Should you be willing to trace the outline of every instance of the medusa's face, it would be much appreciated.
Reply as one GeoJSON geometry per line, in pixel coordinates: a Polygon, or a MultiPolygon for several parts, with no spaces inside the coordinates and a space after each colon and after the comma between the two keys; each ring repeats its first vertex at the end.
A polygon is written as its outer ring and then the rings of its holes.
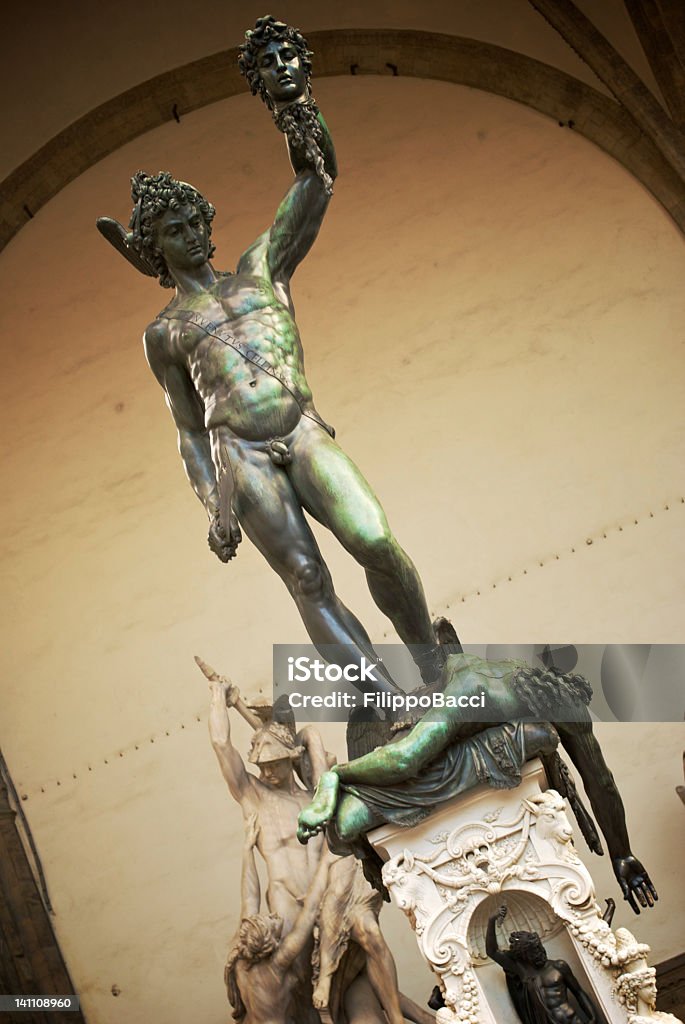
{"type": "Polygon", "coordinates": [[[257,58],[258,73],[270,98],[275,104],[280,105],[295,101],[307,93],[307,79],[297,50],[293,44],[287,40],[279,40],[273,39],[259,51],[257,58]]]}

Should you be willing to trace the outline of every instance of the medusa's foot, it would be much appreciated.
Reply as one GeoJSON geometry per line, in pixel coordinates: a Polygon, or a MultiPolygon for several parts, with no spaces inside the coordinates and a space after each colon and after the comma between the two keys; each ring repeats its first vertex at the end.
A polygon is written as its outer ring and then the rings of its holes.
{"type": "Polygon", "coordinates": [[[338,775],[331,770],[322,774],[317,785],[314,797],[310,804],[302,810],[298,818],[297,838],[301,843],[306,844],[310,838],[322,831],[335,814],[337,804],[339,781],[338,775]]]}

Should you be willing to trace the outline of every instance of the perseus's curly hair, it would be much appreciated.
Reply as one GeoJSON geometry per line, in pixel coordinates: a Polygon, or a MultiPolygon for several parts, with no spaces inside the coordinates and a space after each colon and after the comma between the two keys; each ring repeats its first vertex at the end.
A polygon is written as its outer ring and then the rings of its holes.
{"type": "Polygon", "coordinates": [[[533,932],[523,931],[515,931],[510,934],[509,941],[509,953],[514,959],[536,967],[542,967],[547,959],[546,952],[538,934],[533,932]]]}
{"type": "MultiPolygon", "coordinates": [[[[211,223],[215,215],[215,208],[193,186],[173,178],[169,172],[160,172],[155,175],[149,175],[139,170],[131,179],[132,197],[134,205],[129,225],[131,245],[148,263],[157,276],[162,287],[171,288],[175,286],[167,265],[156,243],[156,223],[168,209],[174,210],[186,205],[194,206],[203,218],[209,235],[211,235],[211,223]]],[[[215,247],[210,241],[208,259],[215,253],[215,247]]]]}
{"type": "Polygon", "coordinates": [[[313,54],[308,48],[307,41],[299,30],[282,22],[278,21],[270,14],[257,19],[254,30],[248,30],[245,35],[245,43],[239,47],[240,53],[238,60],[240,73],[246,78],[252,94],[259,94],[264,103],[272,110],[272,103],[267,93],[258,70],[257,61],[260,50],[273,40],[290,42],[297,52],[309,87],[312,70],[311,58],[313,54]]]}

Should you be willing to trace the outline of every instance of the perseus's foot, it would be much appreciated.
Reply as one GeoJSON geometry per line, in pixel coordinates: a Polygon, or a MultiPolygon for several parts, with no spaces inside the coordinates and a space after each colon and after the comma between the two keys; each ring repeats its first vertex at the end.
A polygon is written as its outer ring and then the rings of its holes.
{"type": "Polygon", "coordinates": [[[450,655],[463,653],[463,649],[456,632],[450,621],[444,617],[438,617],[433,621],[432,626],[435,643],[424,647],[422,651],[418,646],[413,649],[413,656],[422,678],[424,686],[432,686],[441,688],[443,670],[447,659],[450,655]]]}
{"type": "Polygon", "coordinates": [[[446,617],[440,616],[433,621],[433,629],[439,646],[447,649],[446,653],[451,654],[463,653],[463,649],[457,633],[452,624],[446,617]]]}
{"type": "Polygon", "coordinates": [[[338,774],[330,770],[322,774],[317,785],[313,800],[303,809],[298,818],[297,836],[299,841],[304,844],[311,838],[322,831],[335,814],[338,796],[339,780],[338,774]]]}

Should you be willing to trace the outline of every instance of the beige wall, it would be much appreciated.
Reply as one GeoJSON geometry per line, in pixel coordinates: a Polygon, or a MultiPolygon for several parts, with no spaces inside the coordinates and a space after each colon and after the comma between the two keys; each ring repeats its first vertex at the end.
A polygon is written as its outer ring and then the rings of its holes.
{"type": "MultiPolygon", "coordinates": [[[[522,107],[472,90],[413,79],[322,80],[316,92],[337,141],[341,170],[334,203],[315,249],[295,277],[295,299],[317,405],[381,495],[395,530],[421,570],[433,611],[450,614],[466,642],[679,642],[683,618],[683,331],[685,316],[683,241],[663,211],[625,171],[587,143],[522,107]]],[[[49,203],[0,255],[4,286],[2,406],[6,489],[3,563],[9,600],[3,622],[3,707],[0,740],[42,855],[56,911],[56,929],[91,1024],[225,1020],[222,961],[236,918],[240,817],[225,791],[206,737],[206,689],[191,659],[195,652],[231,675],[247,693],[268,692],[271,642],[305,639],[288,595],[247,541],[228,568],[211,559],[205,545],[205,517],[184,479],[161,392],[145,365],[139,335],[169,294],[128,267],[93,230],[97,214],[128,217],[127,181],[133,170],[165,167],[201,188],[216,205],[217,267],[228,266],[267,224],[291,177],[283,147],[264,110],[248,96],[220,103],[142,137],[94,167],[49,203]]],[[[623,788],[635,843],[666,898],[638,924],[657,961],[681,951],[682,889],[678,875],[685,820],[673,788],[681,779],[682,725],[602,726],[607,755],[623,788]]],[[[360,569],[323,537],[338,589],[379,641],[388,626],[369,600],[360,569]]],[[[423,999],[433,983],[408,967],[408,931],[392,911],[389,928],[407,992],[423,999]]],[[[597,873],[599,896],[618,895],[605,863],[597,873]]],[[[342,736],[329,729],[329,744],[342,756],[342,736]]],[[[247,729],[237,725],[236,740],[246,747],[247,729]]],[[[632,923],[621,905],[615,923],[632,923]]]]}

